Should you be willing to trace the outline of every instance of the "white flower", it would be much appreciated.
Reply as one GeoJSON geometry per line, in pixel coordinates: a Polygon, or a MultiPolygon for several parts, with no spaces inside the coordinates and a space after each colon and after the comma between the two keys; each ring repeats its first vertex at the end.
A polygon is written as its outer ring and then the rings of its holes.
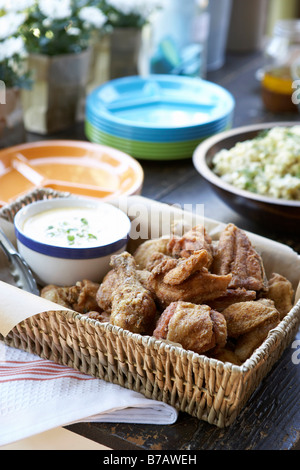
{"type": "Polygon", "coordinates": [[[80,28],[74,27],[72,27],[67,29],[67,34],[71,35],[72,36],[79,36],[81,32],[80,28]]]}
{"type": "Polygon", "coordinates": [[[72,13],[71,0],[39,0],[39,8],[43,15],[50,19],[55,20],[66,19],[64,18],[70,17],[72,13]]]}
{"type": "Polygon", "coordinates": [[[35,4],[35,0],[0,0],[0,9],[4,9],[7,12],[20,12],[34,5],[35,4]]]}
{"type": "Polygon", "coordinates": [[[98,7],[86,6],[88,7],[83,7],[80,11],[78,15],[80,19],[88,24],[88,25],[93,26],[97,28],[101,28],[105,23],[107,19],[107,18],[100,9],[96,8],[98,7]]]}
{"type": "Polygon", "coordinates": [[[46,28],[50,28],[52,23],[52,22],[49,18],[45,18],[42,22],[42,25],[46,28]]]}
{"type": "Polygon", "coordinates": [[[25,54],[25,47],[23,39],[20,37],[12,37],[0,42],[0,62],[1,62],[6,59],[8,59],[16,55],[23,57],[25,54]]]}
{"type": "Polygon", "coordinates": [[[25,14],[19,13],[7,13],[7,14],[1,17],[0,18],[0,40],[2,40],[6,38],[15,34],[25,19],[25,14]]]}
{"type": "Polygon", "coordinates": [[[159,1],[160,0],[106,0],[107,5],[111,6],[115,9],[121,14],[126,16],[132,14],[137,15],[143,18],[147,18],[152,12],[163,4],[163,0],[159,1]]]}

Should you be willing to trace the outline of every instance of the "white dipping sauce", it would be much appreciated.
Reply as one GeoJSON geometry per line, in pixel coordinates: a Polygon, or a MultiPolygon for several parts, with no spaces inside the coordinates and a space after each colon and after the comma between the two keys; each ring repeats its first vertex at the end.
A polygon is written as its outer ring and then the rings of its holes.
{"type": "Polygon", "coordinates": [[[30,217],[24,222],[23,229],[25,235],[37,241],[51,245],[65,247],[77,248],[99,246],[106,245],[118,240],[124,236],[124,226],[118,222],[115,212],[105,207],[98,209],[87,207],[63,207],[45,211],[30,217]]]}

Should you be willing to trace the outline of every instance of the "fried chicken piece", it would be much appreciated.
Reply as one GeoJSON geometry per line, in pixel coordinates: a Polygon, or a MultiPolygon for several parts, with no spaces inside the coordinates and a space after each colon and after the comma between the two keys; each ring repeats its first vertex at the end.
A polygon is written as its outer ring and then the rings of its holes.
{"type": "MultiPolygon", "coordinates": [[[[148,286],[148,282],[150,274],[151,273],[147,270],[145,269],[139,270],[138,268],[137,273],[137,275],[138,279],[145,289],[147,289],[150,293],[150,290],[148,286]]],[[[153,297],[154,299],[154,296],[153,297]]]]}
{"type": "Polygon", "coordinates": [[[178,264],[178,260],[168,255],[166,255],[162,253],[153,253],[149,261],[146,266],[146,270],[150,272],[153,272],[157,274],[165,274],[176,267],[178,264]]]}
{"type": "Polygon", "coordinates": [[[120,253],[122,254],[112,256],[111,261],[111,265],[116,272],[118,284],[112,293],[111,311],[110,322],[114,325],[130,331],[134,333],[147,334],[152,334],[155,324],[157,312],[156,304],[148,290],[144,288],[138,278],[135,261],[132,255],[127,252],[120,253]]]}
{"type": "MultiPolygon", "coordinates": [[[[112,268],[105,276],[96,294],[96,299],[97,303],[101,309],[108,313],[112,312],[111,311],[112,299],[113,293],[116,288],[121,282],[118,271],[112,268]]],[[[145,288],[148,289],[147,284],[149,276],[149,272],[145,270],[136,270],[136,274],[138,279],[145,288]]]]}
{"type": "Polygon", "coordinates": [[[203,249],[195,252],[187,258],[176,259],[162,254],[154,254],[146,267],[153,273],[164,273],[163,282],[169,285],[176,285],[180,284],[188,278],[194,273],[203,269],[201,268],[207,267],[209,263],[209,256],[206,250],[203,249]]]}
{"type": "Polygon", "coordinates": [[[232,273],[232,279],[228,288],[243,288],[250,290],[260,291],[266,287],[266,281],[263,263],[261,258],[254,248],[245,232],[231,223],[227,225],[221,234],[211,270],[214,274],[224,275],[232,273]]]}
{"type": "Polygon", "coordinates": [[[269,279],[268,284],[268,290],[265,297],[270,299],[274,301],[275,306],[279,312],[280,316],[280,319],[283,319],[286,314],[292,309],[293,305],[294,291],[291,282],[281,275],[273,272],[269,279]]]}
{"type": "Polygon", "coordinates": [[[78,281],[74,286],[66,287],[61,287],[54,285],[45,286],[41,291],[41,297],[45,298],[51,301],[80,313],[85,313],[94,310],[100,312],[101,310],[98,305],[96,298],[96,295],[99,288],[99,284],[88,280],[81,281],[78,281]]]}
{"type": "Polygon", "coordinates": [[[110,314],[109,314],[106,312],[100,312],[102,313],[95,311],[90,311],[85,314],[86,317],[96,320],[102,323],[110,322],[110,314]]]}
{"type": "Polygon", "coordinates": [[[269,332],[278,325],[279,319],[274,316],[273,321],[267,322],[240,336],[237,340],[236,349],[235,347],[234,353],[239,360],[243,362],[250,357],[253,353],[263,342],[266,338],[269,332]]]}
{"type": "Polygon", "coordinates": [[[196,305],[192,303],[179,301],[171,303],[160,316],[153,334],[158,339],[166,339],[173,342],[178,343],[184,348],[198,353],[202,353],[208,351],[217,346],[224,347],[227,340],[227,329],[226,322],[222,314],[213,310],[206,305],[196,305]]]}
{"type": "Polygon", "coordinates": [[[96,294],[96,300],[99,307],[105,311],[109,313],[111,312],[112,296],[114,291],[118,285],[118,274],[116,270],[112,269],[104,276],[102,283],[100,285],[98,290],[96,294]]]}
{"type": "Polygon", "coordinates": [[[70,286],[68,295],[70,303],[72,304],[74,310],[80,313],[84,313],[95,310],[95,311],[99,311],[99,307],[96,299],[96,295],[99,288],[99,284],[88,280],[84,280],[82,281],[78,281],[75,286],[70,286]]]}
{"type": "Polygon", "coordinates": [[[207,251],[209,258],[209,264],[211,264],[213,257],[214,250],[211,237],[206,233],[205,227],[201,225],[198,225],[193,228],[185,233],[184,233],[182,237],[174,236],[169,241],[167,248],[168,253],[172,256],[178,258],[187,258],[195,252],[203,249],[207,251]]]}
{"type": "Polygon", "coordinates": [[[203,266],[208,259],[206,250],[200,250],[189,257],[185,259],[176,259],[160,254],[152,257],[152,261],[148,263],[147,268],[150,272],[147,283],[149,288],[155,295],[161,306],[165,308],[172,302],[181,300],[196,303],[204,303],[209,300],[217,298],[225,294],[229,283],[231,279],[231,274],[221,276],[210,273],[207,268],[203,266]]]}
{"type": "Polygon", "coordinates": [[[57,286],[53,284],[49,284],[41,289],[40,296],[50,301],[62,306],[66,308],[72,309],[72,306],[69,301],[68,294],[69,288],[68,288],[57,286]]]}
{"type": "Polygon", "coordinates": [[[169,238],[160,237],[162,238],[144,241],[136,250],[133,255],[138,269],[141,270],[145,269],[150,259],[153,254],[158,253],[168,254],[167,246],[169,242],[169,238]]]}
{"type": "Polygon", "coordinates": [[[245,335],[259,326],[260,327],[269,323],[279,322],[279,313],[275,307],[273,301],[266,299],[259,299],[261,300],[235,303],[225,309],[222,313],[226,319],[228,336],[232,338],[237,338],[241,335],[245,335]]]}
{"type": "Polygon", "coordinates": [[[224,295],[218,298],[208,301],[207,304],[212,308],[218,311],[222,312],[226,308],[234,303],[255,300],[257,295],[256,291],[252,290],[247,290],[244,288],[238,288],[236,289],[227,289],[224,295]]]}
{"type": "Polygon", "coordinates": [[[222,313],[219,312],[213,309],[211,309],[210,315],[213,322],[213,330],[215,337],[216,344],[214,350],[219,350],[217,349],[222,348],[226,345],[227,339],[227,324],[225,318],[222,313]]]}

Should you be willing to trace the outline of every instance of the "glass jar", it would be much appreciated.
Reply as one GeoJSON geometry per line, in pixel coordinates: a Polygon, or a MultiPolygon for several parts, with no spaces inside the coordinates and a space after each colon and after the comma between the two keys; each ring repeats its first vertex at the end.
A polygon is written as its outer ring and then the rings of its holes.
{"type": "Polygon", "coordinates": [[[300,20],[278,20],[275,25],[273,35],[271,39],[267,45],[265,50],[266,62],[263,73],[262,80],[262,99],[264,104],[267,109],[275,113],[284,112],[293,112],[299,110],[293,101],[292,96],[294,92],[293,83],[292,67],[295,62],[300,56],[300,20]]]}
{"type": "Polygon", "coordinates": [[[149,33],[148,60],[148,69],[146,72],[152,74],[167,74],[204,77],[206,73],[206,46],[209,28],[209,18],[207,10],[208,0],[164,0],[163,6],[152,19],[151,24],[151,32],[149,33]]]}

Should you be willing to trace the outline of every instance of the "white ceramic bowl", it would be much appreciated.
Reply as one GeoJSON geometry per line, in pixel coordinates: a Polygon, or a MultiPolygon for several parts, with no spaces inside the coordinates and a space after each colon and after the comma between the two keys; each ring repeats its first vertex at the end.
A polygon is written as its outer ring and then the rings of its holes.
{"type": "Polygon", "coordinates": [[[56,198],[54,199],[34,202],[20,209],[15,216],[14,221],[18,250],[32,270],[39,284],[43,285],[52,284],[60,286],[70,286],[81,280],[86,279],[99,283],[110,268],[109,264],[111,256],[126,250],[130,229],[130,221],[127,215],[118,208],[107,203],[77,198],[56,198]],[[96,226],[99,220],[99,233],[96,226]]]}

